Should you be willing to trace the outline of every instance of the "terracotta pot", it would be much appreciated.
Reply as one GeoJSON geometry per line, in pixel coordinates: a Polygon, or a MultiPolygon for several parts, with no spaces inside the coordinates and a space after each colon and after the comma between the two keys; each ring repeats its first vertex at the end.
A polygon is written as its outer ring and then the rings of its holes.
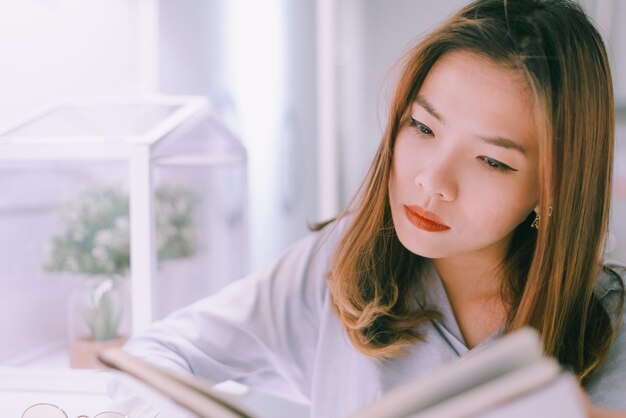
{"type": "Polygon", "coordinates": [[[113,339],[101,341],[94,341],[90,338],[79,339],[71,342],[69,351],[70,365],[73,368],[105,368],[97,359],[97,354],[102,351],[109,348],[122,346],[127,339],[126,335],[120,337],[113,339]]]}

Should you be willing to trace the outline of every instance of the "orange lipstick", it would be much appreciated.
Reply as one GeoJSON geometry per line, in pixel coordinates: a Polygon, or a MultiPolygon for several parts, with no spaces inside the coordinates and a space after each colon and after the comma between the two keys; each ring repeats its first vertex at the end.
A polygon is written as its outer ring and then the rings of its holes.
{"type": "Polygon", "coordinates": [[[427,211],[421,207],[416,205],[403,205],[407,219],[417,228],[430,232],[442,232],[451,229],[450,227],[446,225],[433,213],[427,211]]]}

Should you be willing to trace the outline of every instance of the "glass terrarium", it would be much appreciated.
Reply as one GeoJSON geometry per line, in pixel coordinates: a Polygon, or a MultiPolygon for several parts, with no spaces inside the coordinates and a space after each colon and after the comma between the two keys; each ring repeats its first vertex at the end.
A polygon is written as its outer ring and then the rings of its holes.
{"type": "MultiPolygon", "coordinates": [[[[0,280],[3,290],[0,294],[3,313],[0,317],[0,365],[36,365],[67,364],[67,352],[94,350],[83,345],[105,346],[122,342],[130,334],[146,327],[150,322],[211,293],[247,273],[248,253],[246,194],[246,153],[240,142],[212,112],[204,98],[159,96],[148,99],[61,103],[0,134],[0,280]]],[[[76,363],[75,367],[92,367],[90,363],[76,363]]]]}

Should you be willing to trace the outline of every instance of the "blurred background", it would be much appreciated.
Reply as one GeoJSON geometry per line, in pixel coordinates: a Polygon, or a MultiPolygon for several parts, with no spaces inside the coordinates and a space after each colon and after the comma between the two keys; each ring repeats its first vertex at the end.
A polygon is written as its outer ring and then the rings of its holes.
{"type": "MultiPolygon", "coordinates": [[[[237,228],[246,229],[237,243],[239,268],[222,274],[229,280],[267,264],[289,244],[308,233],[307,224],[331,218],[349,200],[362,181],[386,123],[386,108],[395,72],[394,63],[421,37],[466,1],[385,0],[176,0],[0,0],[0,132],[11,128],[60,100],[99,100],[104,97],[202,96],[207,98],[217,123],[245,147],[245,178],[235,183],[207,173],[225,184],[202,187],[228,201],[231,191],[244,193],[245,218],[237,228]]],[[[58,194],[78,195],[80,186],[68,181],[86,168],[54,167],[55,173],[62,172],[60,186],[39,186],[42,178],[48,178],[47,164],[31,160],[21,163],[19,158],[0,164],[0,336],[14,340],[0,350],[0,363],[11,365],[43,364],[48,342],[59,340],[55,347],[62,347],[67,336],[67,296],[74,284],[50,280],[43,268],[50,235],[61,230],[56,215],[65,203],[58,194]],[[45,218],[49,231],[41,226],[45,218]]],[[[586,0],[581,2],[603,33],[611,56],[615,82],[618,123],[612,226],[607,255],[626,262],[626,26],[626,3],[612,0],[586,0]]],[[[90,178],[123,178],[126,168],[115,164],[90,167],[90,178]]],[[[213,248],[219,247],[226,237],[214,236],[213,248]]],[[[182,266],[172,275],[181,276],[192,267],[182,266]]],[[[222,280],[205,273],[202,280],[222,280]]]]}

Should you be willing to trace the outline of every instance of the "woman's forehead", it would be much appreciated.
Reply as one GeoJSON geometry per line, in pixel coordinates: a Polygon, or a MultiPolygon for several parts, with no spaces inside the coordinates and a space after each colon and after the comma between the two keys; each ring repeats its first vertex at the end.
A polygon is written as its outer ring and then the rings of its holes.
{"type": "Polygon", "coordinates": [[[455,51],[442,56],[432,67],[421,86],[412,106],[412,110],[422,110],[444,125],[465,130],[478,135],[516,137],[527,146],[536,139],[536,126],[532,95],[521,72],[494,62],[483,56],[467,51],[455,51]]]}

